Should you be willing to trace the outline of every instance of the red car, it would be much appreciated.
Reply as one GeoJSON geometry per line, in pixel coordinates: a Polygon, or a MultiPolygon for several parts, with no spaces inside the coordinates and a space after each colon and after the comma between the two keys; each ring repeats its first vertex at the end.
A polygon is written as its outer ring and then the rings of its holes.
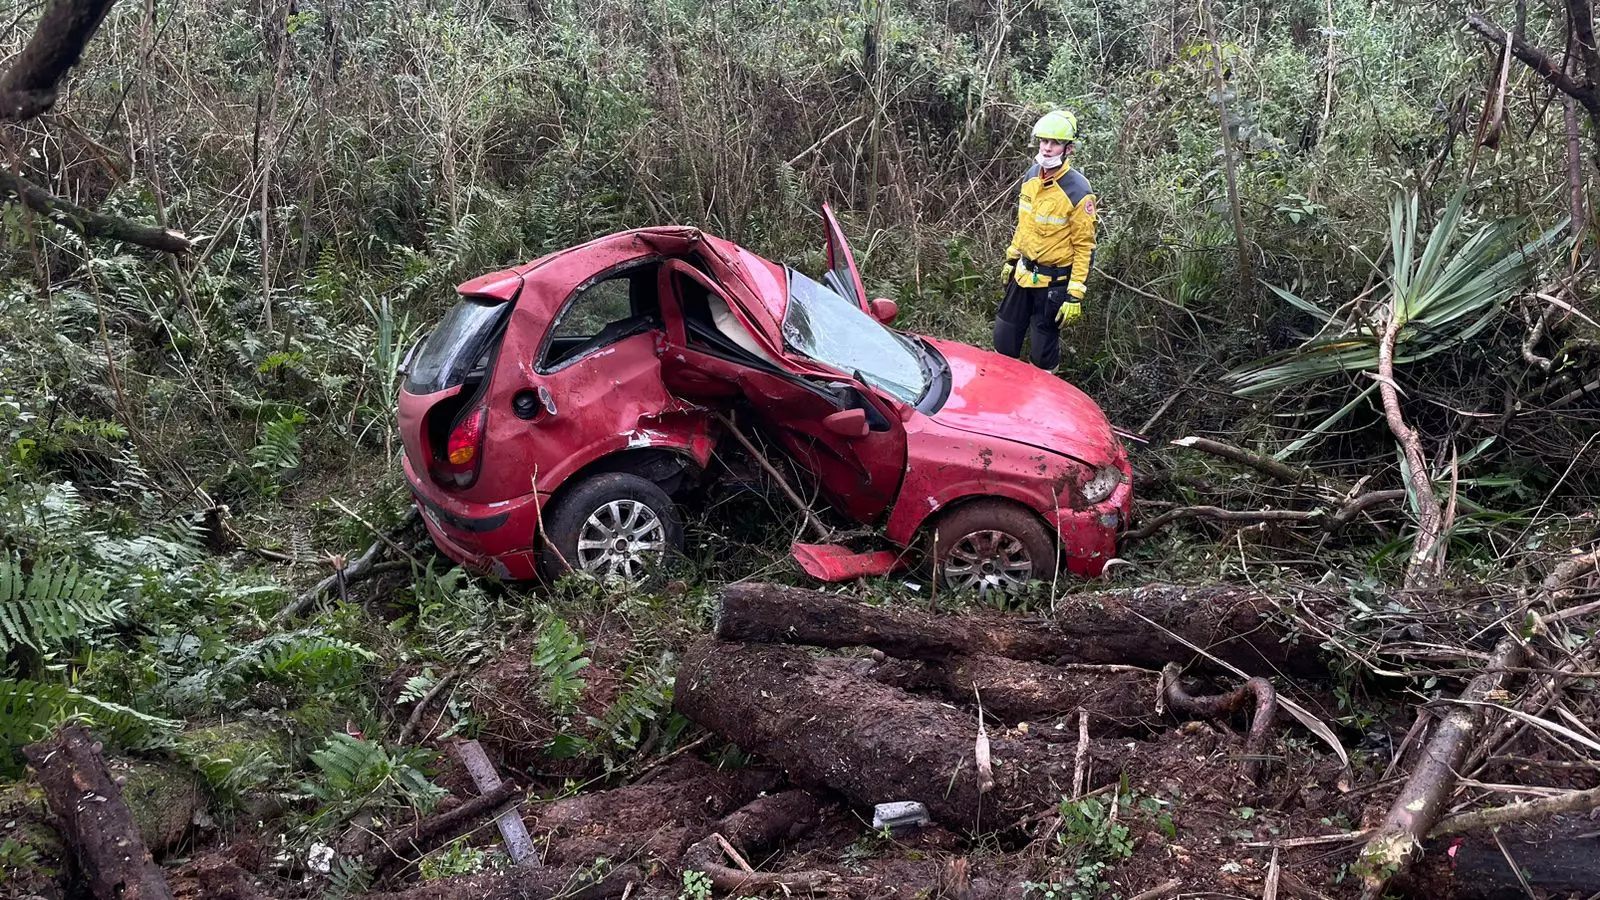
{"type": "MultiPolygon", "coordinates": [[[[1077,388],[1028,364],[963,344],[893,331],[894,301],[868,298],[838,223],[824,206],[829,271],[819,281],[690,227],[646,228],[610,235],[459,286],[460,301],[407,360],[399,410],[406,474],[433,540],[445,553],[470,568],[512,578],[553,577],[573,568],[636,580],[683,544],[678,497],[707,473],[735,414],[787,451],[839,517],[875,527],[890,544],[926,552],[943,584],[953,588],[1014,588],[1055,577],[1061,562],[1075,575],[1096,576],[1115,551],[1115,537],[1131,511],[1131,477],[1124,450],[1100,408],[1077,388]]],[[[851,555],[840,547],[799,545],[807,570],[828,578],[890,570],[906,553],[851,555]]]]}

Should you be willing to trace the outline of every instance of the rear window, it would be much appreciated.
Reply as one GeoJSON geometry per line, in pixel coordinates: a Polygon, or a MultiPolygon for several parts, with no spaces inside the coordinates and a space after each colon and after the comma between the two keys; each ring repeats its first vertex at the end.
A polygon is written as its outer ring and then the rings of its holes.
{"type": "Polygon", "coordinates": [[[437,328],[426,338],[414,357],[406,375],[405,390],[414,394],[434,393],[481,377],[503,329],[502,325],[513,304],[488,297],[466,297],[448,312],[437,328]]]}

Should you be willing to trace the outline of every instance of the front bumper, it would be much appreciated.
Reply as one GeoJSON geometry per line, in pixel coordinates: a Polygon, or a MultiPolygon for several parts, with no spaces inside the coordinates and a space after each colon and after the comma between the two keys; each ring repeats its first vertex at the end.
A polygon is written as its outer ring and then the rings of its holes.
{"type": "Polygon", "coordinates": [[[1068,571],[1081,577],[1090,578],[1099,576],[1108,561],[1116,556],[1118,532],[1130,521],[1132,502],[1132,488],[1130,479],[1117,487],[1110,498],[1086,510],[1059,509],[1045,512],[1044,517],[1057,531],[1068,571]]]}
{"type": "Polygon", "coordinates": [[[489,503],[472,503],[443,495],[420,482],[409,461],[405,458],[404,471],[420,513],[432,540],[443,553],[469,570],[513,580],[537,578],[535,547],[541,506],[549,495],[532,493],[504,501],[489,503]]]}

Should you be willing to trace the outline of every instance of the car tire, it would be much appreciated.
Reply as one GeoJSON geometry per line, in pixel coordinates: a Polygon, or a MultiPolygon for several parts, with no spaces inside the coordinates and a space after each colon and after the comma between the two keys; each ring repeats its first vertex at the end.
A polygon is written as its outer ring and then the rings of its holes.
{"type": "Polygon", "coordinates": [[[573,570],[582,570],[602,579],[616,578],[640,584],[661,573],[669,558],[682,553],[685,533],[677,506],[657,484],[632,473],[611,472],[594,475],[572,486],[553,503],[544,518],[545,540],[540,542],[539,570],[550,582],[573,570]]]}
{"type": "Polygon", "coordinates": [[[1051,581],[1057,574],[1059,559],[1058,547],[1044,522],[1033,512],[1017,504],[998,499],[973,501],[960,506],[937,522],[929,537],[929,563],[940,587],[954,591],[975,590],[983,595],[997,589],[1010,594],[1022,593],[1032,581],[1051,581]]]}

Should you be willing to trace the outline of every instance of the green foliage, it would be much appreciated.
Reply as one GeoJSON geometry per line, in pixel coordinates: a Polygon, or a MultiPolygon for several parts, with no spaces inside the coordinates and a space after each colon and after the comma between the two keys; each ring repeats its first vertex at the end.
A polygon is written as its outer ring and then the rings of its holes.
{"type": "Polygon", "coordinates": [[[639,749],[652,732],[669,744],[686,727],[687,721],[672,712],[673,690],[677,659],[670,653],[664,653],[651,663],[637,667],[628,678],[626,686],[601,718],[589,717],[588,724],[597,731],[602,750],[609,760],[614,752],[630,753],[639,749]]]}
{"type": "Polygon", "coordinates": [[[489,851],[468,845],[466,837],[451,842],[440,850],[430,854],[420,861],[419,870],[424,881],[450,877],[475,874],[487,870],[501,868],[511,861],[502,853],[489,851]]]}
{"type": "Polygon", "coordinates": [[[710,876],[701,870],[685,869],[682,873],[682,886],[677,900],[708,900],[712,895],[713,886],[710,876]]]}
{"type": "Polygon", "coordinates": [[[332,865],[328,876],[329,884],[323,894],[324,900],[342,900],[359,896],[367,892],[371,887],[374,875],[373,871],[359,858],[344,856],[337,859],[332,865]]]}
{"type": "Polygon", "coordinates": [[[126,614],[126,603],[108,598],[106,582],[94,574],[85,575],[75,560],[60,562],[40,560],[33,562],[31,575],[24,576],[21,557],[14,555],[0,556],[0,658],[7,656],[14,647],[25,646],[44,657],[51,656],[71,642],[96,629],[112,625],[126,614]]]}
{"type": "Polygon", "coordinates": [[[564,619],[553,617],[542,628],[531,659],[532,665],[542,677],[541,691],[546,700],[557,713],[569,714],[574,710],[586,682],[578,674],[590,664],[581,638],[571,631],[564,619]]]}
{"type": "Polygon", "coordinates": [[[307,421],[303,412],[297,410],[292,412],[278,415],[263,427],[259,442],[251,451],[252,468],[275,474],[279,470],[297,469],[300,465],[301,444],[298,428],[307,421]]]}
{"type": "Polygon", "coordinates": [[[309,756],[320,777],[300,783],[300,794],[318,801],[319,805],[311,817],[314,824],[324,826],[343,821],[363,810],[380,810],[405,806],[424,815],[448,792],[430,783],[425,768],[435,756],[430,751],[415,749],[391,753],[382,746],[342,732],[334,732],[324,747],[309,756]]]}
{"type": "Polygon", "coordinates": [[[115,745],[132,749],[155,749],[170,746],[172,737],[181,723],[108,701],[61,684],[15,679],[0,679],[0,775],[15,775],[21,771],[20,748],[27,744],[46,738],[54,727],[68,721],[81,721],[93,728],[99,737],[115,745]]]}
{"type": "Polygon", "coordinates": [[[1490,325],[1511,292],[1527,280],[1541,252],[1551,246],[1566,227],[1564,221],[1521,247],[1514,242],[1518,222],[1500,219],[1484,225],[1463,241],[1458,238],[1464,226],[1465,189],[1456,193],[1419,252],[1418,197],[1394,198],[1390,218],[1390,251],[1392,260],[1375,317],[1369,317],[1358,303],[1343,317],[1274,285],[1271,290],[1292,307],[1319,320],[1323,332],[1298,348],[1235,370],[1228,377],[1240,395],[1253,396],[1333,376],[1377,371],[1381,338],[1388,324],[1397,324],[1394,361],[1397,366],[1416,363],[1474,338],[1490,325]]]}

